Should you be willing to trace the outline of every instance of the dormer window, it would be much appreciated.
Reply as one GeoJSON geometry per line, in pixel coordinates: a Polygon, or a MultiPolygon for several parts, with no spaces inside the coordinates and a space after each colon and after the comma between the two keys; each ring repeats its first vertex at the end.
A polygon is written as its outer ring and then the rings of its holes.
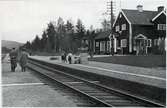
{"type": "Polygon", "coordinates": [[[157,27],[158,30],[166,30],[166,24],[158,24],[157,27]]]}

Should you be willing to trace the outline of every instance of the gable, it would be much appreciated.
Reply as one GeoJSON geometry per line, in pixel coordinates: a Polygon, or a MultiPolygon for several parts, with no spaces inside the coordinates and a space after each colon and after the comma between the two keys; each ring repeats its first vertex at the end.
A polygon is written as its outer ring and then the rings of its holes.
{"type": "MultiPolygon", "coordinates": [[[[158,18],[163,15],[165,15],[166,18],[166,14],[165,11],[163,11],[161,12],[155,16],[152,20],[153,21],[154,21],[158,18]]],[[[163,19],[166,20],[166,19],[167,18],[163,19]]]]}
{"type": "Polygon", "coordinates": [[[147,39],[147,37],[146,36],[142,34],[139,34],[133,38],[138,39],[147,39]]]}
{"type": "Polygon", "coordinates": [[[117,16],[117,17],[114,22],[113,24],[113,28],[114,27],[116,23],[120,18],[120,17],[124,17],[125,21],[126,20],[130,25],[131,23],[123,12],[124,11],[120,11],[118,15],[117,16]]]}

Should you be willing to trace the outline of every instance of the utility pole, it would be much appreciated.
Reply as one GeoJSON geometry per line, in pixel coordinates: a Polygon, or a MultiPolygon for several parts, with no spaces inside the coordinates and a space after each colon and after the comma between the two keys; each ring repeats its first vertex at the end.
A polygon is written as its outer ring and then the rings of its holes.
{"type": "Polygon", "coordinates": [[[108,5],[107,6],[107,12],[110,12],[109,16],[110,14],[110,16],[111,30],[109,38],[110,38],[111,44],[111,54],[113,57],[114,53],[114,39],[113,35],[114,37],[113,33],[113,29],[112,28],[114,20],[114,16],[113,11],[114,11],[113,6],[113,1],[111,0],[110,2],[106,2],[110,4],[108,5]]]}

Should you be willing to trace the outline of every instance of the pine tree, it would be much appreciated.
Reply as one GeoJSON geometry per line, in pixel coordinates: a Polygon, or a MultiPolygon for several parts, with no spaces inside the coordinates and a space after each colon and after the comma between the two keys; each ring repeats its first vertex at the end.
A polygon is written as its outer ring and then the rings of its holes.
{"type": "Polygon", "coordinates": [[[41,41],[41,47],[42,51],[46,51],[46,46],[48,37],[47,36],[46,31],[43,31],[41,41]]]}
{"type": "Polygon", "coordinates": [[[56,31],[57,31],[56,42],[56,51],[60,51],[64,49],[64,45],[63,40],[65,37],[65,35],[66,31],[64,22],[62,18],[60,16],[57,22],[57,26],[56,31]]]}
{"type": "Polygon", "coordinates": [[[78,18],[76,27],[76,31],[75,40],[76,38],[78,48],[82,47],[81,46],[81,44],[82,38],[83,38],[85,33],[85,29],[84,25],[83,25],[81,20],[79,19],[78,18]]]}
{"type": "Polygon", "coordinates": [[[46,31],[47,31],[48,40],[50,49],[51,50],[53,51],[55,48],[55,39],[56,33],[55,28],[52,22],[51,21],[48,25],[48,27],[46,31]]]}
{"type": "Polygon", "coordinates": [[[32,49],[35,51],[39,51],[41,47],[40,40],[39,36],[37,34],[36,36],[32,43],[32,49]]]}

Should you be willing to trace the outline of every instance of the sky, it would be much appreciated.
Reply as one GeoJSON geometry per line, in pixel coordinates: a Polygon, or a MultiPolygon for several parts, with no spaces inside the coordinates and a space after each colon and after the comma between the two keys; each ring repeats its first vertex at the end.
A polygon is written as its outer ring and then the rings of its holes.
{"type": "MultiPolygon", "coordinates": [[[[73,23],[76,24],[77,19],[80,18],[87,29],[92,25],[93,25],[94,29],[99,28],[101,28],[101,23],[104,18],[109,18],[109,15],[104,15],[104,14],[107,10],[107,2],[111,1],[109,0],[0,0],[0,31],[1,39],[4,40],[10,40],[24,43],[27,41],[32,41],[35,37],[35,35],[39,35],[39,37],[41,37],[42,31],[46,29],[47,28],[47,24],[51,21],[57,21],[58,18],[61,17],[65,20],[72,19],[73,23]]],[[[165,6],[166,3],[165,0],[113,0],[114,4],[115,12],[114,11],[115,15],[116,16],[121,8],[124,9],[136,9],[136,6],[139,4],[143,5],[143,9],[146,10],[157,10],[158,5],[159,6],[165,6]]]]}

